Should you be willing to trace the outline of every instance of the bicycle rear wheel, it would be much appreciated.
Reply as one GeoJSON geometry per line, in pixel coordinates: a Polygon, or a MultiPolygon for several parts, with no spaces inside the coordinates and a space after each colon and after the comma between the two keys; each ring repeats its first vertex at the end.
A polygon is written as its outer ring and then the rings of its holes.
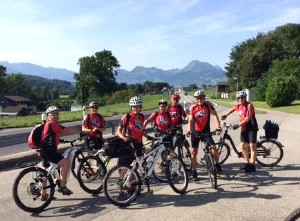
{"type": "Polygon", "coordinates": [[[142,182],[139,175],[137,171],[133,171],[131,166],[121,166],[117,165],[112,168],[108,172],[104,179],[104,193],[107,199],[114,205],[122,207],[127,206],[135,200],[138,196],[140,194],[142,182]]]}
{"type": "Polygon", "coordinates": [[[44,169],[36,167],[29,167],[20,172],[20,173],[16,178],[13,185],[12,192],[13,198],[18,207],[27,212],[38,213],[45,209],[51,202],[54,196],[55,186],[52,177],[50,176],[47,177],[47,173],[44,169]],[[41,192],[42,188],[49,189],[48,196],[46,200],[41,200],[41,192]],[[47,178],[47,185],[43,187],[43,181],[47,178]]]}
{"type": "Polygon", "coordinates": [[[74,177],[77,179],[77,174],[76,174],[78,170],[80,164],[84,158],[85,157],[93,155],[95,152],[95,151],[88,149],[84,149],[79,151],[75,154],[75,156],[74,157],[71,165],[72,165],[71,171],[74,177]]]}
{"type": "Polygon", "coordinates": [[[101,192],[103,188],[103,179],[107,172],[106,168],[104,164],[98,157],[94,156],[89,156],[85,158],[84,158],[82,162],[80,163],[77,174],[77,178],[80,186],[85,192],[92,194],[97,194],[101,192]]]}
{"type": "Polygon", "coordinates": [[[256,158],[257,163],[261,165],[261,166],[270,167],[277,165],[281,160],[283,157],[283,150],[282,145],[275,141],[276,140],[267,139],[269,140],[265,139],[257,143],[257,160],[256,158]]]}
{"type": "Polygon", "coordinates": [[[171,188],[177,193],[182,194],[186,192],[188,185],[188,176],[187,171],[185,165],[179,157],[175,156],[170,159],[167,160],[166,165],[166,171],[168,182],[171,188]]]}
{"type": "Polygon", "coordinates": [[[209,179],[211,183],[212,188],[217,189],[217,172],[212,155],[213,154],[210,153],[206,154],[205,158],[206,166],[209,178],[209,179]]]}
{"type": "Polygon", "coordinates": [[[230,148],[228,144],[224,142],[223,144],[218,142],[217,144],[216,142],[216,147],[218,151],[219,155],[219,163],[222,164],[227,160],[230,154],[230,148]]]}
{"type": "Polygon", "coordinates": [[[166,173],[166,162],[169,156],[167,151],[163,151],[165,152],[162,152],[160,161],[154,165],[154,168],[152,173],[153,177],[157,179],[158,181],[163,183],[167,183],[168,181],[166,173]]]}

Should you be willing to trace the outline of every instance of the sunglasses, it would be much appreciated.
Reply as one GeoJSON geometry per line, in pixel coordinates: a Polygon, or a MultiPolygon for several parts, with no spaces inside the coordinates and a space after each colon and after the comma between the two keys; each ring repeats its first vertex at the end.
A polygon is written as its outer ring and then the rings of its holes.
{"type": "Polygon", "coordinates": [[[98,107],[91,107],[91,109],[98,109],[98,107]]]}
{"type": "Polygon", "coordinates": [[[198,99],[202,100],[206,97],[196,97],[196,99],[198,99]]]}
{"type": "Polygon", "coordinates": [[[160,107],[167,107],[164,105],[160,105],[160,107]]]}

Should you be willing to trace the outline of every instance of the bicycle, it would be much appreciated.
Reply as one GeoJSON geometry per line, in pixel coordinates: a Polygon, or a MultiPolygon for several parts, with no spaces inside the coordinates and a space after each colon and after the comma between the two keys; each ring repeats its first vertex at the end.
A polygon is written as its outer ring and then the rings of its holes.
{"type": "MultiPolygon", "coordinates": [[[[60,169],[58,164],[50,163],[50,166],[46,169],[40,167],[37,165],[26,168],[19,173],[15,180],[13,184],[12,192],[13,198],[17,206],[23,210],[27,212],[38,213],[45,209],[53,200],[56,186],[59,186],[60,182],[60,169]],[[44,189],[49,190],[50,192],[47,198],[41,201],[41,191],[44,189]]],[[[65,143],[69,143],[72,145],[62,154],[72,162],[72,159],[77,151],[83,147],[76,146],[73,144],[82,138],[78,138],[72,141],[64,141],[65,143]]],[[[69,174],[67,178],[69,178],[69,174]]]]}
{"type": "MultiPolygon", "coordinates": [[[[193,135],[199,138],[201,143],[202,150],[204,151],[204,155],[202,159],[200,160],[204,160],[206,167],[208,175],[212,188],[217,189],[217,171],[212,153],[211,152],[211,146],[206,142],[206,138],[208,137],[216,134],[216,131],[211,131],[213,132],[201,133],[194,133],[193,135]]],[[[188,132],[187,137],[188,137],[192,134],[188,132]]]]}
{"type": "MultiPolygon", "coordinates": [[[[185,165],[181,160],[176,153],[165,146],[166,141],[170,133],[155,137],[147,135],[148,139],[155,142],[150,151],[141,156],[136,156],[136,150],[133,151],[134,159],[131,165],[116,165],[109,170],[104,179],[104,192],[107,199],[114,205],[122,207],[127,206],[135,200],[140,195],[141,189],[141,184],[146,184],[148,193],[154,193],[150,188],[151,178],[150,178],[153,173],[155,165],[160,161],[162,156],[164,156],[166,160],[165,165],[165,172],[169,185],[176,193],[183,194],[186,190],[188,186],[188,177],[185,165]]],[[[132,149],[134,149],[133,142],[128,143],[132,149]]]]}
{"type": "MultiPolygon", "coordinates": [[[[260,136],[260,138],[256,143],[257,155],[256,162],[260,165],[264,167],[271,167],[276,165],[280,162],[283,157],[283,148],[284,146],[276,139],[272,138],[268,138],[265,136],[260,136]]],[[[223,164],[228,158],[230,154],[231,156],[230,148],[229,144],[224,141],[227,140],[230,142],[232,148],[239,158],[243,157],[243,156],[242,152],[238,151],[234,143],[232,138],[228,133],[228,129],[233,129],[233,125],[230,125],[223,121],[222,122],[222,126],[226,129],[222,131],[222,135],[220,137],[220,141],[216,143],[216,146],[220,156],[220,164],[223,164]]]]}
{"type": "Polygon", "coordinates": [[[178,125],[172,129],[175,133],[173,137],[173,142],[172,147],[173,145],[173,150],[175,150],[177,146],[177,151],[178,155],[185,164],[188,171],[192,169],[191,157],[191,153],[189,148],[190,146],[188,141],[187,141],[182,129],[182,124],[180,125],[178,125]]]}

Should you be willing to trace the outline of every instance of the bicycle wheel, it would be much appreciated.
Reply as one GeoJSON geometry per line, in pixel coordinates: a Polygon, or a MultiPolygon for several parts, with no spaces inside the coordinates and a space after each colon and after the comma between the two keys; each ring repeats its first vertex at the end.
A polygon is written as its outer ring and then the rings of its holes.
{"type": "Polygon", "coordinates": [[[73,158],[71,166],[72,165],[71,171],[74,177],[77,179],[77,173],[79,166],[83,159],[83,157],[85,157],[93,155],[95,151],[88,149],[83,149],[83,150],[76,152],[75,156],[73,158]]]}
{"type": "Polygon", "coordinates": [[[98,157],[94,156],[89,156],[85,158],[84,158],[80,164],[77,173],[77,177],[80,187],[86,192],[92,194],[99,194],[103,188],[103,179],[107,172],[106,168],[104,164],[98,157]]]}
{"type": "Polygon", "coordinates": [[[13,184],[12,192],[13,198],[18,207],[27,212],[37,213],[40,212],[48,206],[51,202],[54,196],[55,186],[52,177],[50,176],[47,177],[47,173],[44,169],[36,167],[29,167],[20,172],[16,178],[13,184]],[[49,189],[48,193],[48,197],[45,201],[41,199],[41,192],[42,188],[49,189]],[[47,185],[43,188],[43,181],[47,178],[47,185]]]}
{"type": "Polygon", "coordinates": [[[107,199],[114,205],[122,207],[127,206],[135,200],[140,193],[141,189],[142,182],[138,173],[136,170],[132,170],[132,166],[121,166],[117,165],[112,168],[108,172],[104,179],[104,193],[107,199]]]}
{"type": "Polygon", "coordinates": [[[224,142],[223,144],[222,144],[218,142],[217,144],[216,142],[216,147],[218,151],[219,155],[219,163],[222,164],[227,160],[230,154],[230,148],[228,144],[224,142]]]}
{"type": "Polygon", "coordinates": [[[180,142],[177,147],[177,152],[179,157],[183,162],[185,164],[186,168],[188,171],[192,170],[191,155],[189,148],[182,146],[184,145],[180,142]]]}
{"type": "Polygon", "coordinates": [[[167,160],[166,165],[166,171],[168,182],[171,188],[177,193],[182,194],[186,192],[188,185],[188,176],[187,171],[185,165],[179,157],[175,156],[170,159],[167,160]]]}
{"type": "Polygon", "coordinates": [[[217,173],[213,158],[211,153],[209,153],[205,155],[205,159],[207,171],[208,173],[209,179],[213,188],[216,189],[217,189],[217,173]]]}
{"type": "Polygon", "coordinates": [[[168,154],[167,151],[163,151],[161,155],[161,158],[158,163],[155,164],[154,167],[152,174],[154,178],[158,180],[158,181],[163,183],[167,183],[168,181],[166,173],[166,162],[168,158],[168,154]]]}
{"type": "Polygon", "coordinates": [[[277,142],[274,140],[269,140],[265,139],[260,142],[257,143],[257,160],[256,158],[257,163],[261,165],[261,166],[270,167],[277,165],[281,160],[283,157],[283,150],[282,145],[281,145],[277,142]]]}

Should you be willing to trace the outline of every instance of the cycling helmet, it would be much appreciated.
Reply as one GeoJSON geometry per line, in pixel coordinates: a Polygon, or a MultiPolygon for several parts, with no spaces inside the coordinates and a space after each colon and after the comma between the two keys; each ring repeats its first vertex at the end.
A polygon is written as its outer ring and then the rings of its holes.
{"type": "Polygon", "coordinates": [[[195,92],[194,95],[195,98],[200,97],[205,97],[205,95],[203,91],[204,90],[199,90],[195,92]]]}
{"type": "Polygon", "coordinates": [[[236,97],[237,99],[246,97],[247,95],[245,91],[238,91],[236,95],[236,97]]]}
{"type": "Polygon", "coordinates": [[[141,106],[143,102],[142,100],[143,99],[137,96],[135,96],[131,98],[129,102],[129,106],[141,106]]]}
{"type": "Polygon", "coordinates": [[[90,107],[94,107],[98,108],[99,106],[99,104],[97,102],[93,101],[91,103],[90,101],[89,107],[92,108],[90,107]]]}
{"type": "Polygon", "coordinates": [[[180,100],[180,96],[177,94],[172,94],[171,97],[171,99],[179,101],[177,100],[180,100]]]}
{"type": "Polygon", "coordinates": [[[166,100],[163,99],[159,101],[158,105],[163,105],[167,106],[168,104],[166,100]]]}
{"type": "Polygon", "coordinates": [[[48,108],[45,113],[48,115],[54,113],[55,112],[59,112],[59,108],[55,106],[52,106],[48,107],[48,108]]]}

